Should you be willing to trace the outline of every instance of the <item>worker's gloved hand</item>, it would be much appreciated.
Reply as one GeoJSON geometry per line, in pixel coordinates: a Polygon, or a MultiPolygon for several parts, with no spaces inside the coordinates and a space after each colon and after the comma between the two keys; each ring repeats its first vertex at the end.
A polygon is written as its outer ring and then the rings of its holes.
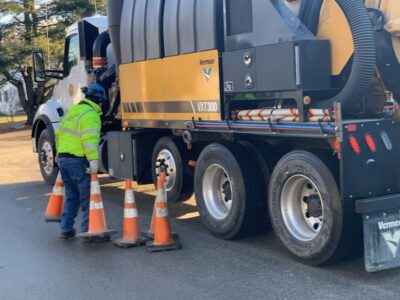
{"type": "Polygon", "coordinates": [[[99,160],[93,160],[89,161],[90,165],[89,169],[91,174],[97,174],[99,170],[99,160]]]}

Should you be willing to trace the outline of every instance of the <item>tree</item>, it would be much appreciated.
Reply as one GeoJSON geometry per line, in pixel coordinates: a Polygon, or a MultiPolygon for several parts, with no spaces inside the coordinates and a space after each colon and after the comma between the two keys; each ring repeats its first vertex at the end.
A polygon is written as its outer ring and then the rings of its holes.
{"type": "Polygon", "coordinates": [[[41,49],[47,52],[46,56],[51,60],[52,65],[61,65],[63,54],[63,46],[66,28],[79,19],[95,14],[96,10],[100,13],[105,14],[105,0],[1,0],[0,7],[0,83],[7,81],[17,88],[21,104],[28,118],[27,124],[32,124],[35,113],[39,105],[48,100],[51,95],[54,85],[54,81],[39,83],[35,86],[32,77],[32,71],[31,52],[41,49]]]}

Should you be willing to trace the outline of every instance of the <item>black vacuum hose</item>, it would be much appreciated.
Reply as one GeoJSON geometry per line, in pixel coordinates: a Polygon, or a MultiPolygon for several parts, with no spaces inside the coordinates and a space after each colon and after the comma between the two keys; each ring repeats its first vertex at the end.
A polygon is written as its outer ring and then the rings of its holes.
{"type": "Polygon", "coordinates": [[[323,0],[303,0],[301,3],[300,11],[299,13],[299,17],[303,24],[315,35],[317,34],[318,27],[320,14],[322,5],[323,4],[323,0]]]}
{"type": "Polygon", "coordinates": [[[376,66],[376,51],[375,36],[370,17],[363,1],[359,0],[336,0],[343,12],[350,26],[353,38],[354,47],[353,64],[348,80],[344,87],[336,96],[331,99],[318,103],[319,107],[330,105],[335,101],[342,103],[342,110],[344,115],[351,116],[360,116],[363,112],[364,97],[368,91],[374,77],[376,66]]]}
{"type": "Polygon", "coordinates": [[[110,38],[108,31],[104,31],[104,32],[100,34],[97,38],[94,43],[93,50],[93,56],[96,57],[107,57],[107,46],[111,43],[110,38]]]}

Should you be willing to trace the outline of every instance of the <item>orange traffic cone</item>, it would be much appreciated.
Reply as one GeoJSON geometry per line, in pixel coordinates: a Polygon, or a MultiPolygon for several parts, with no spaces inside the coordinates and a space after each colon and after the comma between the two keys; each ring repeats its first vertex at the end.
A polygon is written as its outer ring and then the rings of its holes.
{"type": "Polygon", "coordinates": [[[179,241],[179,238],[177,234],[172,235],[170,224],[168,216],[168,211],[167,202],[164,184],[166,175],[165,168],[162,168],[159,177],[157,184],[157,193],[153,223],[154,233],[154,241],[148,241],[147,246],[148,251],[153,252],[173,250],[177,250],[181,249],[181,245],[179,241]]]}
{"type": "Polygon", "coordinates": [[[53,222],[61,222],[61,216],[63,211],[64,203],[65,190],[63,181],[62,180],[61,173],[59,172],[51,195],[49,201],[45,214],[44,219],[46,223],[53,222]]]}
{"type": "Polygon", "coordinates": [[[100,186],[97,174],[92,174],[91,177],[90,205],[89,218],[89,229],[87,233],[82,233],[76,236],[89,241],[107,241],[110,239],[110,235],[116,232],[113,230],[108,230],[107,227],[102,199],[101,193],[100,186]]]}
{"type": "MultiPolygon", "coordinates": [[[[153,240],[154,238],[154,223],[156,208],[157,202],[155,202],[154,205],[151,222],[150,227],[148,230],[149,231],[142,232],[142,236],[150,240],[153,240]]],[[[167,193],[164,187],[164,199],[167,199],[167,193]]],[[[173,237],[177,236],[177,234],[176,233],[172,233],[173,237]]],[[[160,163],[164,163],[164,161],[160,161],[160,163]]],[[[157,180],[157,184],[158,186],[158,182],[157,180]]],[[[164,180],[165,182],[165,179],[164,180]]]]}
{"type": "Polygon", "coordinates": [[[138,246],[145,244],[147,240],[141,236],[140,229],[139,219],[138,214],[137,207],[135,202],[134,193],[132,189],[132,180],[126,180],[125,195],[124,213],[123,232],[123,237],[113,242],[116,246],[123,248],[127,248],[131,247],[138,246]]]}
{"type": "Polygon", "coordinates": [[[142,232],[142,236],[143,236],[147,239],[153,240],[154,238],[154,224],[155,212],[156,206],[154,205],[152,216],[150,227],[148,230],[149,231],[142,232]]]}
{"type": "MultiPolygon", "coordinates": [[[[150,227],[148,230],[149,231],[142,232],[142,236],[149,240],[154,240],[154,221],[155,217],[156,207],[157,202],[155,202],[153,210],[151,222],[150,227]]],[[[167,194],[165,188],[164,191],[164,199],[167,199],[167,194]]],[[[173,232],[172,235],[174,238],[178,236],[177,234],[173,232]]]]}

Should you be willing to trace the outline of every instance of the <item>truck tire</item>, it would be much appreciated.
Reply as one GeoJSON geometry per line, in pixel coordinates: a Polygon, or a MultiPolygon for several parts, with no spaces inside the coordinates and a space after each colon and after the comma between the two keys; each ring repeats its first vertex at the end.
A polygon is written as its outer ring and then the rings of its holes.
{"type": "MultiPolygon", "coordinates": [[[[257,166],[257,172],[261,172],[257,180],[259,180],[257,187],[259,191],[260,198],[256,201],[257,207],[254,217],[257,223],[257,232],[261,233],[265,233],[272,230],[271,225],[269,220],[268,207],[268,190],[271,173],[267,163],[269,158],[271,151],[263,145],[252,142],[240,141],[239,143],[245,147],[254,161],[257,166]]],[[[254,163],[251,164],[254,166],[254,163]]]]}
{"type": "Polygon", "coordinates": [[[39,138],[38,149],[38,161],[40,166],[40,170],[43,178],[46,182],[52,185],[55,183],[58,172],[59,171],[58,166],[55,161],[56,152],[55,147],[55,143],[54,136],[49,129],[44,129],[41,133],[39,138]]]}
{"type": "Polygon", "coordinates": [[[166,179],[167,198],[169,202],[176,203],[185,201],[191,198],[193,194],[193,170],[189,166],[189,154],[183,141],[176,137],[163,137],[155,145],[152,156],[152,173],[153,181],[156,185],[158,173],[157,165],[158,159],[164,159],[168,165],[168,172],[169,174],[166,179]]]}
{"type": "Polygon", "coordinates": [[[331,263],[342,259],[352,251],[350,234],[353,226],[346,224],[346,231],[343,224],[350,222],[346,206],[342,205],[341,198],[336,181],[327,166],[314,154],[304,151],[293,151],[282,158],[275,167],[271,177],[269,192],[269,210],[272,226],[279,241],[298,259],[302,262],[311,265],[318,265],[331,263]]]}
{"type": "Polygon", "coordinates": [[[206,147],[202,152],[199,157],[195,172],[195,192],[197,204],[202,221],[211,232],[216,236],[223,239],[233,239],[241,237],[253,232],[258,222],[257,214],[258,202],[262,197],[259,187],[262,182],[262,173],[251,159],[251,152],[243,146],[238,144],[219,143],[215,143],[206,147]]]}

